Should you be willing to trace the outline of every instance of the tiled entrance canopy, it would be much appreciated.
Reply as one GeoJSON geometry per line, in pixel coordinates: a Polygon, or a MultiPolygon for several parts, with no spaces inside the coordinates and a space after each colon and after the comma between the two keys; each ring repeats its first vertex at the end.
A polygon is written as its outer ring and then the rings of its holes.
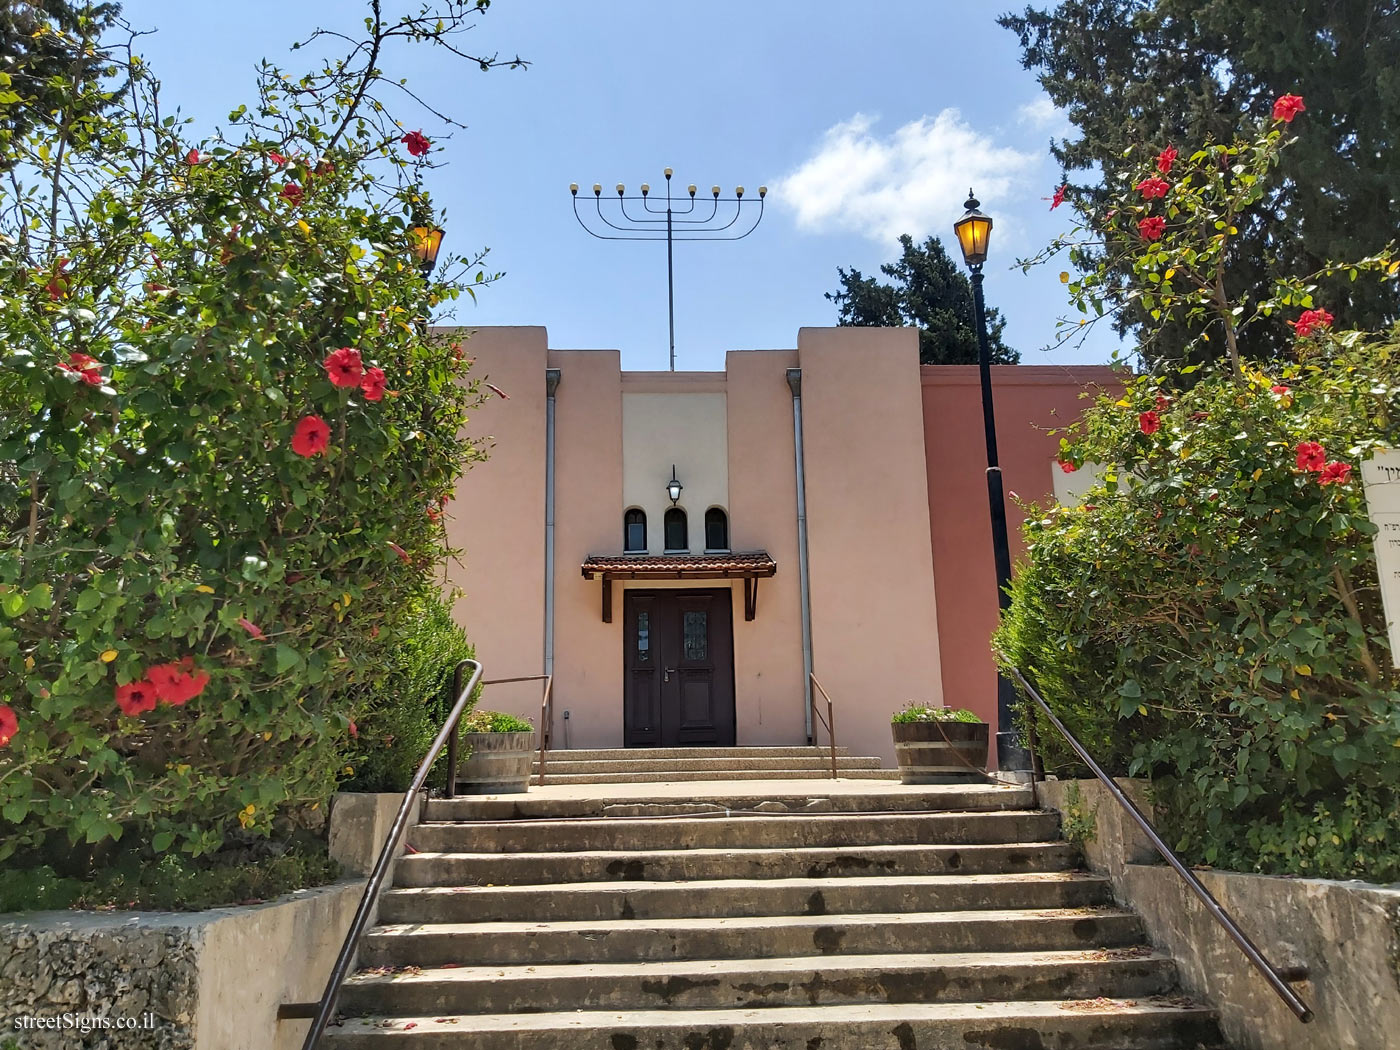
{"type": "Polygon", "coordinates": [[[617,579],[695,580],[743,578],[744,582],[745,619],[751,621],[756,617],[757,579],[775,576],[777,564],[768,553],[762,550],[694,555],[661,555],[639,554],[589,555],[580,568],[585,579],[602,578],[602,618],[604,622],[612,622],[612,580],[617,579]]]}

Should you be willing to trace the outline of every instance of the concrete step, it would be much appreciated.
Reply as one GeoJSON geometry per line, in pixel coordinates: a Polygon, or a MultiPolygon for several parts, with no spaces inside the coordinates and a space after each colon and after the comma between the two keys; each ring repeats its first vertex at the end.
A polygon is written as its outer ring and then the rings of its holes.
{"type": "Polygon", "coordinates": [[[636,788],[624,795],[602,790],[577,795],[574,788],[560,795],[542,794],[538,787],[528,793],[499,796],[460,796],[453,799],[432,799],[427,802],[426,821],[535,819],[739,811],[752,810],[757,806],[803,812],[978,811],[1032,808],[1030,789],[981,784],[959,785],[884,786],[874,781],[858,792],[826,790],[831,782],[819,783],[809,780],[798,790],[776,781],[769,790],[730,789],[725,783],[698,786],[681,792],[636,788]]]}
{"type": "MultiPolygon", "coordinates": [[[[1067,870],[1076,866],[1079,852],[1067,843],[1042,841],[977,845],[901,845],[836,848],[803,847],[735,850],[726,848],[637,851],[620,855],[615,851],[516,853],[418,853],[401,858],[396,867],[395,882],[400,887],[540,884],[612,881],[663,881],[736,878],[751,879],[811,878],[826,879],[847,876],[913,876],[954,873],[977,874],[1067,870]]],[[[409,835],[411,843],[416,837],[416,828],[409,835]]]]}
{"type": "Polygon", "coordinates": [[[361,943],[362,966],[524,965],[595,962],[644,962],[685,959],[748,959],[841,954],[914,953],[934,948],[954,952],[1065,950],[1126,947],[1142,941],[1141,925],[1135,913],[1111,907],[1091,908],[804,916],[770,916],[570,922],[387,924],[372,928],[361,943]]]}
{"type": "Polygon", "coordinates": [[[1179,1001],[1094,1000],[987,1003],[879,1004],[681,1011],[614,1011],[434,1016],[434,1011],[411,1017],[364,1017],[327,1030],[324,1045],[342,1050],[468,1050],[752,1050],[1012,1050],[1183,1050],[1219,1046],[1219,1035],[1211,1011],[1179,1001]]]}
{"type": "MultiPolygon", "coordinates": [[[[735,766],[727,769],[633,772],[556,773],[552,764],[546,768],[546,785],[578,784],[637,783],[659,783],[692,781],[783,780],[811,780],[818,770],[810,768],[752,769],[735,766]]],[[[901,778],[897,769],[839,769],[841,779],[877,780],[897,781],[901,778]]]]}
{"type": "MultiPolygon", "coordinates": [[[[546,765],[547,781],[557,774],[668,772],[747,772],[755,770],[803,770],[810,776],[830,772],[831,764],[829,756],[794,756],[727,758],[686,757],[661,759],[637,758],[598,760],[563,759],[552,754],[546,765]]],[[[872,769],[881,769],[882,761],[877,757],[837,757],[837,771],[872,769]]],[[[536,761],[533,772],[538,773],[540,767],[536,761]]]]}
{"type": "Polygon", "coordinates": [[[396,974],[367,972],[349,980],[338,1003],[346,1016],[383,1013],[441,1015],[576,1010],[694,1010],[789,1007],[870,1003],[944,1003],[1165,995],[1175,989],[1176,971],[1170,957],[1142,947],[1110,951],[1087,951],[831,956],[764,959],[556,965],[532,967],[467,967],[396,974]]]}
{"type": "Polygon", "coordinates": [[[666,883],[579,883],[546,886],[438,887],[395,889],[383,892],[378,915],[381,923],[597,921],[601,920],[916,912],[1083,907],[1111,903],[1110,884],[1105,877],[1077,871],[1004,875],[911,876],[903,878],[858,877],[839,879],[708,880],[666,883]]]}
{"type": "Polygon", "coordinates": [[[534,852],[714,848],[837,847],[891,844],[980,844],[1053,840],[1059,836],[1059,818],[1053,811],[1004,811],[983,813],[902,813],[874,818],[864,814],[808,814],[657,818],[619,818],[419,824],[408,837],[414,848],[427,852],[534,852]]]}
{"type": "MultiPolygon", "coordinates": [[[[653,747],[584,749],[550,749],[547,762],[551,764],[557,761],[610,761],[694,759],[729,759],[736,760],[790,757],[817,757],[829,760],[830,748],[807,745],[785,746],[723,747],[677,747],[669,748],[653,747]]],[[[837,747],[837,758],[849,757],[849,750],[844,747],[837,747]]]]}

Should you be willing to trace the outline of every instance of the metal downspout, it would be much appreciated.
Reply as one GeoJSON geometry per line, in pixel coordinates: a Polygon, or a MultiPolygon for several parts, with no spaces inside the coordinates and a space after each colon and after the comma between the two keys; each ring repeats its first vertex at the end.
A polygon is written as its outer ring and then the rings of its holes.
{"type": "Polygon", "coordinates": [[[804,672],[804,710],[805,732],[808,743],[813,743],[813,706],[812,684],[813,665],[808,543],[803,440],[803,424],[800,368],[786,369],[786,378],[792,392],[793,406],[798,537],[802,643],[804,672]]]}
{"type": "MultiPolygon", "coordinates": [[[[545,675],[553,676],[554,666],[555,614],[555,458],[556,436],[556,391],[561,379],[561,369],[546,368],[546,463],[544,593],[545,604],[543,670],[545,675]]],[[[542,727],[548,736],[552,737],[552,727],[542,727]]]]}

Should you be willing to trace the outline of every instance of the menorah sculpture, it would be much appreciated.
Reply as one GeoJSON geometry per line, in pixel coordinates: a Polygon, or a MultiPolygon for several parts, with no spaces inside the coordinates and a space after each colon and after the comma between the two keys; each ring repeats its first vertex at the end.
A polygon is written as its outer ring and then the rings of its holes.
{"type": "Polygon", "coordinates": [[[745,202],[743,186],[736,187],[733,197],[722,197],[719,185],[711,187],[712,204],[710,214],[697,216],[697,187],[692,184],[687,187],[688,198],[674,198],[671,190],[672,168],[663,169],[666,182],[665,209],[652,205],[649,184],[642,183],[640,196],[626,194],[624,184],[616,184],[617,207],[612,218],[602,209],[602,184],[592,185],[599,227],[591,227],[580,212],[577,204],[578,183],[570,184],[575,217],[588,233],[599,239],[643,241],[666,241],[670,348],[670,370],[675,372],[675,333],[673,247],[674,241],[734,241],[749,236],[761,221],[767,186],[759,186],[757,209],[745,206],[754,203],[752,198],[745,202]],[[628,213],[628,202],[638,202],[645,213],[665,217],[648,218],[628,213]]]}

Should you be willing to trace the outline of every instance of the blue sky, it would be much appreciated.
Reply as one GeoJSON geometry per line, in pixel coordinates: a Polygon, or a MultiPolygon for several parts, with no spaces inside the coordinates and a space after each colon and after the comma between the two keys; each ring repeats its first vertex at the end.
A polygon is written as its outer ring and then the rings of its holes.
{"type": "MultiPolygon", "coordinates": [[[[665,244],[596,241],[577,226],[567,187],[663,186],[662,168],[673,167],[676,185],[770,187],[763,224],[743,242],[676,245],[677,353],[679,369],[722,369],[724,350],[794,347],[798,327],[835,324],[836,310],[822,295],[836,288],[838,265],[874,272],[897,254],[896,234],[938,235],[952,248],[951,227],[970,183],[996,222],[985,291],[1008,319],[1005,337],[1032,364],[1107,361],[1117,341],[1105,326],[1082,347],[1043,352],[1068,306],[1056,263],[1024,275],[1011,265],[1068,228],[1069,209],[1047,210],[1059,174],[1046,143],[1067,126],[1018,59],[1015,39],[993,21],[1003,5],[956,4],[943,0],[876,0],[861,6],[822,0],[677,5],[559,0],[497,0],[465,40],[471,49],[528,59],[530,69],[483,72],[440,51],[407,48],[387,57],[384,67],[469,128],[447,134],[429,114],[406,109],[402,119],[445,146],[427,185],[446,213],[447,248],[465,253],[489,246],[488,266],[507,277],[456,311],[458,324],[545,324],[554,348],[618,348],[626,369],[667,368],[665,244]]],[[[236,6],[171,0],[124,0],[124,14],[137,28],[156,28],[140,49],[164,83],[163,98],[208,128],[252,95],[254,64],[263,56],[301,72],[289,44],[318,25],[354,32],[366,6],[354,0],[248,0],[236,6]]]]}

